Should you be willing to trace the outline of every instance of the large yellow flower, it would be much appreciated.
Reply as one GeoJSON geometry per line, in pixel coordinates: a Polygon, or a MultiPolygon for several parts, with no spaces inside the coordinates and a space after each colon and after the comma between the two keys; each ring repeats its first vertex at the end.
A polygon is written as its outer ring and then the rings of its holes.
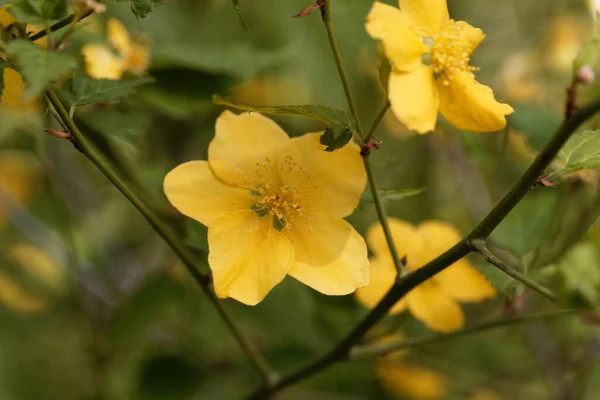
{"type": "Polygon", "coordinates": [[[191,161],[178,166],[167,175],[164,182],[164,191],[169,200],[180,212],[208,226],[209,264],[213,274],[215,292],[220,298],[230,297],[249,305],[257,304],[277,284],[288,274],[309,286],[327,295],[345,295],[368,283],[368,260],[364,240],[344,218],[353,212],[365,187],[366,177],[358,148],[354,143],[328,154],[319,142],[319,133],[311,133],[292,139],[273,121],[257,113],[246,113],[237,115],[225,110],[217,120],[215,136],[208,149],[208,161],[191,161]]]}
{"type": "Polygon", "coordinates": [[[107,27],[107,35],[112,48],[104,44],[94,43],[85,45],[82,49],[82,53],[85,59],[87,73],[93,78],[98,79],[104,79],[117,80],[121,78],[126,71],[136,75],[141,75],[145,73],[149,65],[149,52],[147,47],[133,41],[129,33],[122,23],[112,17],[108,22],[107,27]]]}
{"type": "Polygon", "coordinates": [[[392,65],[388,91],[392,110],[399,120],[412,130],[423,134],[435,129],[438,110],[444,118],[460,129],[479,132],[497,131],[506,125],[505,115],[514,112],[510,106],[497,102],[490,87],[479,84],[472,73],[476,68],[469,66],[470,55],[485,37],[482,31],[462,21],[449,20],[446,0],[400,0],[400,9],[379,2],[375,3],[367,19],[366,28],[371,37],[382,40],[387,57],[392,65]],[[429,58],[425,64],[421,58],[429,58]]]}
{"type": "MultiPolygon", "coordinates": [[[[479,302],[496,295],[496,289],[465,259],[461,259],[445,270],[426,281],[411,291],[391,309],[391,313],[399,313],[407,308],[411,313],[433,330],[447,332],[461,328],[464,323],[464,316],[458,302],[479,302]]],[[[423,266],[457,243],[461,238],[459,232],[451,225],[438,221],[426,221],[416,227],[407,222],[391,218],[388,220],[394,241],[400,255],[406,257],[406,271],[411,272],[423,266]]],[[[378,222],[369,229],[366,239],[376,255],[371,261],[371,281],[368,286],[357,291],[358,300],[369,307],[374,307],[391,287],[397,275],[381,226],[378,222]]]]}

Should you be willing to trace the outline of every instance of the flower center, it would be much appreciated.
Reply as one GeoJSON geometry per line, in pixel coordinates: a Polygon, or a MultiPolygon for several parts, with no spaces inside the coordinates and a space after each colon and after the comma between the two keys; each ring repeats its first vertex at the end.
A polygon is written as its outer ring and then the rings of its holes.
{"type": "Polygon", "coordinates": [[[457,72],[464,71],[472,72],[480,69],[468,65],[471,52],[476,45],[469,37],[464,26],[451,20],[449,24],[432,38],[433,42],[430,55],[434,73],[437,77],[442,76],[444,85],[448,85],[452,79],[452,75],[457,72]]]}
{"type": "Polygon", "coordinates": [[[283,161],[283,165],[277,168],[270,159],[266,158],[266,163],[262,164],[258,163],[257,168],[258,183],[251,190],[251,194],[259,198],[250,208],[261,216],[271,215],[273,218],[273,224],[275,228],[279,230],[291,228],[293,220],[297,217],[303,217],[302,193],[307,193],[302,189],[302,185],[292,184],[299,177],[309,178],[301,168],[297,166],[290,157],[286,157],[283,161]],[[296,175],[296,179],[291,179],[296,175]]]}

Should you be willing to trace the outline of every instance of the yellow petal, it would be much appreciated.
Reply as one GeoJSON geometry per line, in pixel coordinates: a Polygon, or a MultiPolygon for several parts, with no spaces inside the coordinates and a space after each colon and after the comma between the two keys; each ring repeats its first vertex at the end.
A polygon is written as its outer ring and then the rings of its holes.
{"type": "Polygon", "coordinates": [[[403,398],[407,398],[417,400],[434,400],[442,398],[448,388],[448,380],[442,375],[433,370],[397,362],[380,362],[376,368],[376,372],[380,376],[383,383],[390,391],[395,393],[403,398]]]}
{"type": "Polygon", "coordinates": [[[226,214],[213,221],[208,230],[209,255],[208,260],[213,274],[214,288],[217,296],[221,298],[231,297],[247,305],[255,305],[264,299],[268,292],[283,279],[289,270],[294,260],[294,249],[288,238],[274,227],[270,216],[260,217],[255,211],[235,211],[226,214]]]}
{"type": "Polygon", "coordinates": [[[120,79],[124,72],[125,68],[125,61],[116,55],[106,46],[99,44],[87,44],[82,49],[82,53],[85,59],[86,69],[88,75],[95,79],[105,79],[116,80],[120,79]]]}
{"type": "Polygon", "coordinates": [[[421,258],[420,260],[423,265],[434,259],[459,242],[462,238],[461,234],[455,227],[448,223],[440,221],[423,221],[417,228],[419,234],[422,239],[422,243],[420,248],[421,258]]]}
{"type": "Polygon", "coordinates": [[[132,47],[131,39],[129,33],[123,24],[115,18],[110,18],[107,24],[107,33],[109,41],[121,54],[125,59],[131,51],[132,47]]]}
{"type": "MultiPolygon", "coordinates": [[[[420,252],[420,238],[417,230],[415,226],[405,221],[394,218],[388,218],[388,223],[395,245],[400,257],[407,256],[408,262],[412,264],[413,262],[412,258],[420,252]]],[[[370,227],[367,233],[367,240],[370,248],[379,256],[385,256],[391,259],[389,247],[380,223],[378,222],[370,227]]]]}
{"type": "Polygon", "coordinates": [[[340,149],[332,152],[324,152],[325,146],[319,143],[320,133],[310,133],[290,140],[289,146],[282,150],[278,156],[282,178],[285,183],[293,187],[304,188],[303,199],[312,207],[327,212],[336,217],[345,217],[351,214],[357,206],[366,184],[366,174],[359,147],[353,141],[340,149]],[[288,167],[291,160],[293,167],[288,167]]]}
{"type": "Polygon", "coordinates": [[[39,103],[39,98],[35,97],[34,98],[24,99],[25,84],[20,73],[11,68],[3,68],[3,74],[4,88],[0,97],[0,101],[4,107],[9,107],[11,111],[20,112],[30,111],[36,108],[39,103]]]}
{"type": "Polygon", "coordinates": [[[495,297],[497,293],[495,288],[487,281],[485,277],[470,264],[467,260],[463,259],[455,263],[440,273],[433,277],[443,291],[455,299],[462,302],[479,302],[489,298],[495,297]]]}
{"type": "Polygon", "coordinates": [[[382,41],[387,57],[396,70],[403,72],[408,72],[417,68],[421,63],[421,56],[426,50],[422,40],[411,28],[403,13],[398,9],[380,2],[376,1],[373,6],[367,18],[366,29],[370,36],[375,39],[382,41]]]}
{"type": "Polygon", "coordinates": [[[17,263],[32,276],[37,278],[55,288],[59,287],[61,285],[63,276],[61,268],[47,254],[36,247],[31,245],[18,245],[10,248],[8,252],[9,258],[17,263]]]}
{"type": "MultiPolygon", "coordinates": [[[[391,287],[397,276],[396,270],[391,260],[386,257],[372,259],[370,263],[370,282],[366,287],[357,289],[356,295],[359,302],[369,308],[375,307],[391,287]]],[[[396,303],[390,311],[390,314],[396,314],[406,309],[406,301],[403,299],[396,303]]]]}
{"type": "Polygon", "coordinates": [[[446,0],[399,0],[400,8],[407,18],[413,29],[420,35],[430,37],[439,32],[449,20],[449,15],[446,0]]]}
{"type": "Polygon", "coordinates": [[[470,72],[459,72],[452,74],[448,82],[442,78],[436,80],[440,98],[440,114],[457,128],[475,132],[489,132],[501,130],[507,125],[505,116],[515,111],[509,105],[497,102],[494,97],[493,91],[488,87],[477,82],[470,72]]]}
{"type": "Polygon", "coordinates": [[[0,301],[15,311],[26,313],[39,311],[46,307],[47,304],[45,300],[30,294],[23,289],[20,285],[16,283],[9,277],[3,273],[0,272],[0,301]]]}
{"type": "Polygon", "coordinates": [[[207,226],[219,217],[231,211],[250,210],[254,199],[249,190],[229,186],[217,179],[206,161],[191,161],[178,166],[166,175],[163,185],[163,190],[172,205],[183,214],[198,221],[207,226]]]}
{"type": "Polygon", "coordinates": [[[18,21],[16,19],[8,10],[10,6],[6,6],[1,8],[0,9],[0,30],[6,26],[7,26],[18,21]]]}
{"type": "Polygon", "coordinates": [[[244,113],[237,115],[229,111],[224,111],[217,120],[215,137],[211,142],[208,149],[208,160],[211,168],[219,178],[231,184],[247,187],[252,185],[247,183],[254,181],[257,175],[257,163],[263,164],[273,151],[281,148],[289,143],[289,137],[274,121],[258,113],[244,113]]]}
{"type": "Polygon", "coordinates": [[[391,72],[389,80],[389,98],[394,115],[409,129],[422,134],[435,130],[437,115],[439,105],[439,97],[435,82],[433,71],[431,66],[422,65],[412,72],[407,73],[391,72]]]}
{"type": "Polygon", "coordinates": [[[296,256],[295,262],[290,270],[289,275],[320,292],[329,295],[344,295],[354,292],[357,288],[366,286],[369,282],[369,265],[366,245],[363,239],[350,224],[343,219],[331,216],[324,212],[310,214],[304,221],[294,222],[290,230],[286,233],[294,247],[296,256]]]}
{"type": "Polygon", "coordinates": [[[142,75],[147,71],[149,64],[149,53],[148,49],[144,46],[138,45],[132,45],[131,50],[128,54],[126,61],[126,69],[130,72],[137,75],[142,75]]]}
{"type": "Polygon", "coordinates": [[[437,331],[447,333],[461,328],[464,323],[464,316],[458,303],[451,297],[444,292],[435,282],[428,280],[409,292],[406,297],[408,308],[415,318],[420,320],[431,329],[437,331]]]}

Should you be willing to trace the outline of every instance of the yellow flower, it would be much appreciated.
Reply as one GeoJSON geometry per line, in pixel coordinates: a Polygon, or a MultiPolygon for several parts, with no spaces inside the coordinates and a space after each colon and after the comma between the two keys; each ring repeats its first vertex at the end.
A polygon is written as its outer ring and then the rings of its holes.
{"type": "Polygon", "coordinates": [[[435,129],[438,110],[444,118],[460,129],[479,132],[497,131],[506,126],[505,116],[513,112],[511,106],[496,102],[491,88],[480,84],[475,79],[473,73],[476,68],[469,66],[470,55],[485,37],[482,31],[462,21],[449,20],[446,0],[400,0],[400,9],[376,1],[367,18],[366,28],[370,36],[383,42],[386,54],[392,66],[388,90],[392,111],[409,129],[422,133],[426,133],[435,129]],[[423,56],[428,56],[429,64],[422,63],[423,56]]]}
{"type": "MultiPolygon", "coordinates": [[[[461,259],[445,270],[426,281],[411,291],[391,309],[391,313],[399,313],[407,308],[415,317],[423,322],[431,329],[443,332],[448,332],[461,328],[464,323],[464,316],[458,302],[479,302],[496,295],[496,289],[465,259],[461,259]]],[[[440,221],[426,221],[416,227],[409,223],[390,217],[388,221],[399,255],[407,257],[406,272],[415,271],[447,250],[461,239],[459,232],[452,226],[440,221]]],[[[376,255],[371,261],[371,281],[368,286],[357,291],[358,301],[369,307],[374,307],[391,287],[397,275],[381,226],[378,222],[369,229],[366,239],[376,255]]]]}
{"type": "MultiPolygon", "coordinates": [[[[412,365],[401,360],[405,352],[396,352],[387,356],[376,365],[376,372],[383,384],[389,391],[397,394],[403,398],[407,398],[417,400],[435,400],[440,398],[447,392],[448,386],[448,382],[447,378],[435,371],[423,367],[412,365]]],[[[399,334],[395,334],[384,339],[380,342],[397,341],[402,340],[403,336],[399,334]]]]}
{"type": "MultiPolygon", "coordinates": [[[[4,194],[9,196],[15,201],[21,204],[25,202],[32,196],[36,189],[40,178],[40,166],[36,159],[27,153],[15,150],[1,152],[0,155],[0,185],[0,189],[4,194]]],[[[0,222],[1,224],[5,217],[0,206],[0,222]]]]}
{"type": "Polygon", "coordinates": [[[86,64],[86,71],[92,78],[99,79],[119,80],[125,72],[129,72],[133,74],[140,75],[144,74],[148,67],[149,63],[149,53],[147,47],[132,41],[128,31],[118,20],[112,18],[108,21],[107,28],[107,34],[111,47],[103,44],[94,43],[85,45],[82,50],[86,64]]]}
{"type": "Polygon", "coordinates": [[[0,28],[3,28],[13,23],[17,22],[16,18],[9,12],[8,11],[9,6],[5,6],[1,8],[0,9],[0,28]]]}
{"type": "Polygon", "coordinates": [[[559,72],[571,73],[573,66],[573,62],[581,50],[587,31],[584,27],[584,22],[577,18],[572,16],[559,16],[552,19],[549,28],[546,51],[544,52],[545,60],[549,67],[559,72]]]}
{"type": "Polygon", "coordinates": [[[164,192],[171,203],[182,213],[208,226],[209,264],[213,274],[215,292],[220,298],[230,297],[249,305],[255,305],[288,274],[307,285],[327,295],[345,295],[368,283],[368,260],[364,240],[344,218],[353,212],[364,189],[366,177],[358,148],[354,143],[328,154],[319,142],[319,133],[311,133],[292,139],[273,121],[257,113],[245,113],[237,115],[225,110],[217,120],[215,136],[208,149],[208,161],[191,161],[178,166],[167,175],[164,182],[164,192]]]}
{"type": "Polygon", "coordinates": [[[488,390],[481,389],[476,391],[469,397],[469,400],[501,400],[503,399],[493,392],[488,390]]]}
{"type": "MultiPolygon", "coordinates": [[[[2,106],[8,108],[13,113],[24,114],[37,109],[40,100],[39,97],[24,99],[25,84],[20,73],[11,68],[4,68],[2,71],[2,78],[4,86],[0,96],[0,102],[2,106]]],[[[9,25],[17,21],[13,15],[8,12],[9,5],[0,9],[0,32],[9,25]]],[[[35,42],[39,44],[45,44],[45,39],[43,38],[35,42]],[[38,42],[42,39],[43,43],[38,42]]],[[[0,59],[5,59],[5,55],[0,52],[0,59]]],[[[27,25],[27,31],[31,27],[34,25],[27,25]]]]}
{"type": "MultiPolygon", "coordinates": [[[[8,259],[24,270],[28,276],[53,289],[57,289],[62,285],[63,277],[62,272],[58,265],[45,253],[36,247],[29,245],[17,245],[7,251],[8,259]]],[[[31,293],[26,289],[7,273],[0,271],[0,301],[15,311],[23,313],[37,312],[43,309],[47,306],[47,300],[39,294],[31,293]]]]}

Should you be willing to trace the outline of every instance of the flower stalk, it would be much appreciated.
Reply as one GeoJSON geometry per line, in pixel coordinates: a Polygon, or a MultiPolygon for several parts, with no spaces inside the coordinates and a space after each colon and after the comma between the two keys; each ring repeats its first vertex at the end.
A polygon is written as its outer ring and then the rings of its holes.
{"type": "Polygon", "coordinates": [[[487,248],[484,240],[475,240],[471,242],[471,246],[475,252],[482,256],[487,262],[495,266],[505,273],[548,299],[553,302],[557,302],[557,296],[554,292],[524,275],[520,272],[510,267],[503,262],[487,248]]]}

